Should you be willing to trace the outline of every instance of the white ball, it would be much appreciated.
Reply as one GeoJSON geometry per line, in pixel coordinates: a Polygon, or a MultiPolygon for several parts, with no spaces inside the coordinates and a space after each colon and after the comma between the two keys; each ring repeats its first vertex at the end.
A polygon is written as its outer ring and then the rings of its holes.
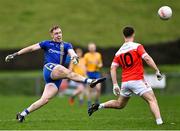
{"type": "Polygon", "coordinates": [[[164,20],[169,20],[167,19],[171,18],[172,14],[172,11],[170,7],[168,6],[163,6],[159,8],[158,13],[159,17],[164,20]]]}

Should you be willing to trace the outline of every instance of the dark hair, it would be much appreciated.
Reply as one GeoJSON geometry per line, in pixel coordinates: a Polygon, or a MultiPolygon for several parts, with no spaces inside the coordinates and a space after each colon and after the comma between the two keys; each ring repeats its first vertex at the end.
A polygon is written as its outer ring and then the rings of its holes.
{"type": "Polygon", "coordinates": [[[126,27],[123,29],[123,33],[125,37],[129,37],[133,35],[134,31],[133,27],[126,27]]]}
{"type": "Polygon", "coordinates": [[[61,27],[57,26],[59,25],[55,25],[51,27],[49,31],[51,33],[53,33],[53,31],[61,27]]]}

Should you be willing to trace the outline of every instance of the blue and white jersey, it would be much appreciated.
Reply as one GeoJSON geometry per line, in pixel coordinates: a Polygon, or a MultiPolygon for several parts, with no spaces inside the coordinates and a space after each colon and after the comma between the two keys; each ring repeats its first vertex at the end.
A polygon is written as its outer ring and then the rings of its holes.
{"type": "Polygon", "coordinates": [[[62,49],[61,45],[63,44],[60,42],[55,42],[51,40],[46,40],[44,41],[43,41],[39,43],[40,47],[44,50],[44,65],[48,63],[60,64],[60,62],[61,60],[59,59],[63,58],[62,63],[62,65],[64,65],[66,58],[68,54],[68,50],[73,48],[71,44],[72,43],[64,42],[63,41],[64,46],[63,46],[64,48],[62,53],[61,47],[62,49]],[[61,56],[62,54],[63,56],[63,57],[61,56]]]}

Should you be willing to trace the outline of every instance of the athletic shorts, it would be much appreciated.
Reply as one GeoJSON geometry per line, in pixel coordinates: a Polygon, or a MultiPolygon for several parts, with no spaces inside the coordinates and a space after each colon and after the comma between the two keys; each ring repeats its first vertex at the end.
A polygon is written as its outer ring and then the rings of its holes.
{"type": "Polygon", "coordinates": [[[125,97],[129,97],[132,96],[133,93],[140,96],[145,93],[152,90],[151,86],[144,80],[131,80],[133,81],[122,82],[121,87],[121,89],[120,94],[125,97]]]}
{"type": "Polygon", "coordinates": [[[54,67],[57,65],[52,63],[48,63],[44,65],[43,72],[44,79],[46,84],[51,83],[53,83],[57,86],[58,90],[61,84],[62,80],[63,79],[57,80],[52,80],[51,77],[51,73],[54,68],[54,67]]]}
{"type": "Polygon", "coordinates": [[[97,79],[101,77],[100,72],[87,72],[87,74],[88,78],[93,79],[97,79]]]}

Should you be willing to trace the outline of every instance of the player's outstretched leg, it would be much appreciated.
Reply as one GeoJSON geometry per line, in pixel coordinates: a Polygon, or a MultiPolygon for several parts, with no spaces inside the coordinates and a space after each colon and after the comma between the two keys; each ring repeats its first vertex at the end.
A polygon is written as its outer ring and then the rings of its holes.
{"type": "Polygon", "coordinates": [[[89,107],[88,111],[88,115],[90,116],[96,111],[99,109],[107,108],[120,109],[124,108],[128,102],[128,101],[130,97],[124,97],[120,95],[118,99],[119,100],[111,100],[104,103],[99,104],[97,103],[94,104],[89,107]]]}
{"type": "Polygon", "coordinates": [[[54,83],[50,83],[46,84],[44,91],[41,98],[32,104],[26,109],[20,113],[17,113],[16,118],[19,122],[23,122],[24,121],[26,116],[30,113],[40,108],[46,104],[47,104],[50,99],[57,94],[58,90],[58,89],[54,83]]]}
{"type": "Polygon", "coordinates": [[[101,78],[95,79],[86,78],[74,72],[73,72],[70,70],[61,65],[56,65],[53,70],[51,74],[51,78],[54,80],[63,79],[63,78],[67,78],[74,81],[88,84],[91,88],[94,88],[97,84],[102,82],[106,80],[106,78],[105,77],[101,78]]]}

